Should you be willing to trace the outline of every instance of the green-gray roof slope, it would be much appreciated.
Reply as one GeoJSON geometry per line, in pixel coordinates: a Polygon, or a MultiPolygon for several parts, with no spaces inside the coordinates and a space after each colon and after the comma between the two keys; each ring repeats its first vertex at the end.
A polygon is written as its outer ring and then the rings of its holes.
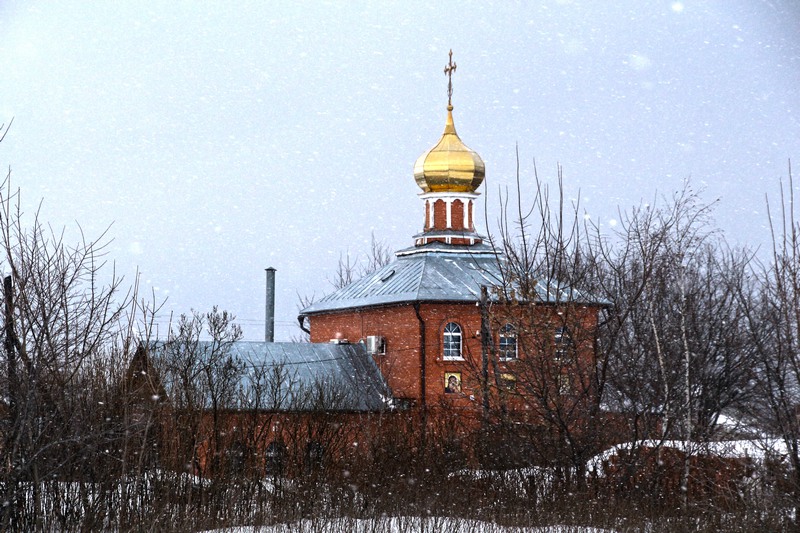
{"type": "MultiPolygon", "coordinates": [[[[301,343],[273,343],[240,341],[225,345],[220,353],[225,354],[219,368],[224,368],[224,361],[230,358],[233,364],[225,368],[234,376],[224,398],[227,408],[272,411],[352,411],[373,412],[391,408],[391,393],[377,366],[363,344],[301,343]]],[[[200,359],[209,357],[215,346],[210,342],[200,342],[189,346],[159,342],[151,346],[152,359],[175,357],[181,350],[192,349],[200,359]]],[[[210,394],[201,374],[194,385],[199,387],[199,396],[204,399],[207,408],[210,404],[210,394]]],[[[174,383],[167,374],[161,377],[168,395],[175,397],[174,387],[182,386],[178,381],[174,383]]]]}
{"type": "MultiPolygon", "coordinates": [[[[328,295],[301,311],[301,316],[348,309],[423,301],[478,302],[481,286],[499,286],[502,280],[501,266],[496,255],[481,248],[479,253],[470,253],[465,246],[465,251],[451,252],[439,251],[435,248],[421,253],[406,253],[400,251],[396,259],[378,270],[328,295]]],[[[580,302],[606,305],[588,295],[555,282],[539,282],[536,287],[540,303],[580,302]]]]}

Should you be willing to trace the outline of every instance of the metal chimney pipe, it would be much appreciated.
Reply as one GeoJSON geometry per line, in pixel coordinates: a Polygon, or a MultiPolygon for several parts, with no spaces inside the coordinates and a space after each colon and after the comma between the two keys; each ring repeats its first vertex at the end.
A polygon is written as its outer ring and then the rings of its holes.
{"type": "Polygon", "coordinates": [[[265,314],[265,342],[274,342],[275,303],[275,268],[270,267],[265,269],[266,275],[266,291],[265,314]]]}

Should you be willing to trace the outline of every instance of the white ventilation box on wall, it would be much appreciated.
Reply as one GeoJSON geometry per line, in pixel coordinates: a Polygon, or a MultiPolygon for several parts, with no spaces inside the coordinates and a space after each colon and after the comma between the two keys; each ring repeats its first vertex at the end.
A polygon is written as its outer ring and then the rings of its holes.
{"type": "Polygon", "coordinates": [[[376,336],[367,336],[365,341],[367,353],[370,355],[384,355],[386,352],[386,342],[384,336],[376,336]]]}

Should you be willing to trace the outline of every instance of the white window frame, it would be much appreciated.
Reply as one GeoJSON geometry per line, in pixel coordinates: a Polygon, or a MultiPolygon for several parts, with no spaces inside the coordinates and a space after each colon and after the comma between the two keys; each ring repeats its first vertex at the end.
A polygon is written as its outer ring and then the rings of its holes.
{"type": "Polygon", "coordinates": [[[572,354],[574,347],[571,335],[568,327],[564,326],[555,328],[554,339],[554,359],[557,364],[562,364],[571,362],[572,354]]]}
{"type": "Polygon", "coordinates": [[[518,347],[516,330],[512,324],[508,323],[500,328],[498,347],[499,357],[501,361],[512,361],[518,359],[518,347]],[[511,350],[513,344],[513,355],[507,355],[511,350]]]}
{"type": "Polygon", "coordinates": [[[443,360],[463,360],[463,331],[460,325],[455,322],[448,322],[444,327],[442,339],[443,341],[442,350],[443,360]],[[452,355],[452,351],[457,351],[457,355],[452,355]],[[453,345],[457,346],[457,350],[453,350],[453,345]]]}

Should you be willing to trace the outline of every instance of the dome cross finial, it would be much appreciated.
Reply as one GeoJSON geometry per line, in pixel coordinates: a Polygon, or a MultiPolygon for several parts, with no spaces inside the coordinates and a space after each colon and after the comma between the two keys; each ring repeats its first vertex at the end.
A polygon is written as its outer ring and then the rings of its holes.
{"type": "Polygon", "coordinates": [[[444,72],[448,77],[448,107],[453,107],[451,102],[453,89],[452,88],[452,74],[457,70],[457,66],[452,59],[453,54],[452,49],[449,52],[449,63],[444,67],[444,72]]]}

